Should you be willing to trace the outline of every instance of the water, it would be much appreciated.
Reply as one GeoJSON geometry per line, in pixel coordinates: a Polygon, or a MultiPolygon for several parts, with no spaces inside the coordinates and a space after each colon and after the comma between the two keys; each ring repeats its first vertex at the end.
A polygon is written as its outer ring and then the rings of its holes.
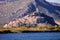
{"type": "Polygon", "coordinates": [[[4,34],[0,34],[0,40],[60,40],[60,32],[58,33],[49,33],[45,32],[47,33],[16,33],[4,34]]]}

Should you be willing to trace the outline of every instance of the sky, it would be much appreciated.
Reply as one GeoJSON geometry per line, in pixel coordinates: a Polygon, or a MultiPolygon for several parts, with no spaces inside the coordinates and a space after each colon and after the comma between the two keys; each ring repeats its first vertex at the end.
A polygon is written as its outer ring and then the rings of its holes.
{"type": "Polygon", "coordinates": [[[60,3],[60,0],[45,0],[51,2],[60,3]]]}

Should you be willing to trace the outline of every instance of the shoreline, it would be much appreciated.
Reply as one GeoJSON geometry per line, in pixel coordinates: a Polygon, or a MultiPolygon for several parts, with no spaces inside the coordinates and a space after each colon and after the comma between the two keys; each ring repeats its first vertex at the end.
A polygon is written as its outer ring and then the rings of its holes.
{"type": "Polygon", "coordinates": [[[0,34],[3,33],[36,33],[39,32],[37,33],[42,32],[60,32],[60,27],[56,26],[52,27],[53,26],[43,26],[31,27],[22,26],[22,27],[13,28],[5,27],[6,28],[2,27],[0,29],[0,34]]]}
{"type": "Polygon", "coordinates": [[[60,30],[54,31],[26,31],[16,32],[12,32],[8,30],[1,32],[0,30],[0,34],[4,34],[13,33],[44,33],[49,32],[47,33],[56,32],[60,32],[60,30]]]}

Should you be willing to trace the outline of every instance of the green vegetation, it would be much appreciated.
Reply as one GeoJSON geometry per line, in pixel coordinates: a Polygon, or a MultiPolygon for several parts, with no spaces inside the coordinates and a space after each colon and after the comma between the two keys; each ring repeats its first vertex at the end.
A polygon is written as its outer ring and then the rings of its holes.
{"type": "Polygon", "coordinates": [[[6,27],[5,28],[3,27],[0,28],[0,32],[7,31],[8,30],[12,32],[17,32],[28,31],[43,31],[41,32],[46,31],[60,31],[60,26],[40,26],[32,27],[28,26],[30,27],[24,26],[19,26],[21,27],[14,28],[10,27],[12,28],[6,27]]]}

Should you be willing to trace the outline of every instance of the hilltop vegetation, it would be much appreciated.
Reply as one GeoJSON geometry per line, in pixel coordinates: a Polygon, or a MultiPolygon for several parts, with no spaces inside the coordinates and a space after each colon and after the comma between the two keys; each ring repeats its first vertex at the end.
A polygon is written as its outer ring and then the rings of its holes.
{"type": "Polygon", "coordinates": [[[25,31],[29,31],[27,32],[31,31],[35,32],[33,31],[44,32],[60,32],[60,26],[48,26],[50,25],[44,26],[26,26],[25,25],[18,27],[14,28],[10,27],[1,27],[0,29],[0,33],[2,33],[10,31],[10,32],[14,33],[18,32],[16,33],[21,33],[25,31]]]}

